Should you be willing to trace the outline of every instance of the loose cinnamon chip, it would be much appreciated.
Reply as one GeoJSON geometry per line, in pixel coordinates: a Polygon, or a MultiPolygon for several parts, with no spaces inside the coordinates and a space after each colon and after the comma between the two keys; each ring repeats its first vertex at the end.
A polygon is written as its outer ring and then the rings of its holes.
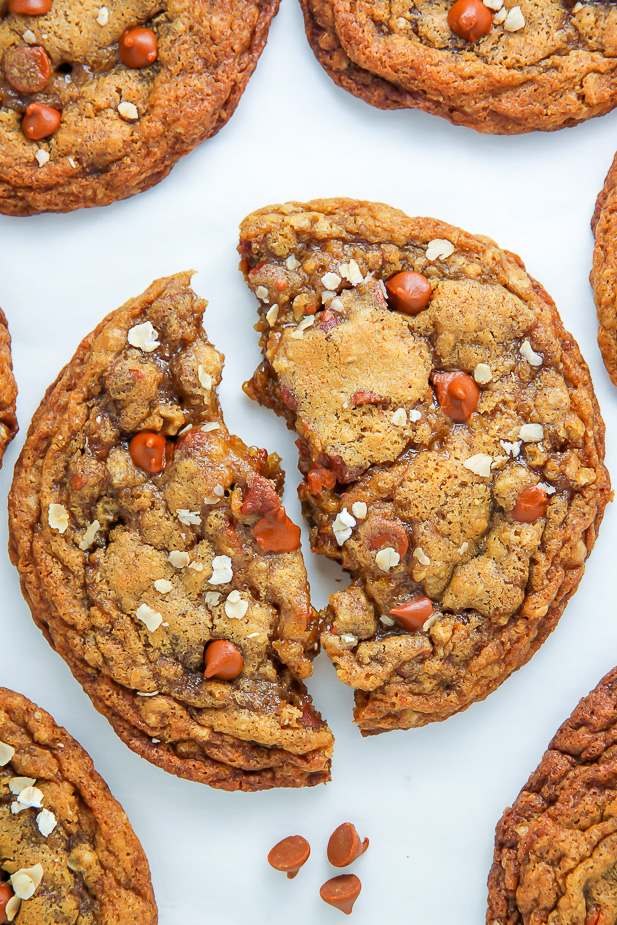
{"type": "Polygon", "coordinates": [[[344,874],[329,880],[323,884],[320,890],[321,898],[327,903],[333,906],[348,915],[351,914],[354,904],[360,894],[361,888],[361,883],[358,877],[352,874],[344,874]]]}
{"type": "Polygon", "coordinates": [[[300,548],[301,531],[299,527],[292,522],[285,512],[285,508],[281,505],[277,510],[269,512],[256,523],[252,531],[258,544],[263,550],[278,553],[285,553],[294,551],[300,548]]]}
{"type": "Polygon", "coordinates": [[[354,825],[350,823],[342,823],[332,834],[327,845],[327,856],[330,863],[334,866],[340,868],[348,866],[360,857],[367,849],[369,845],[369,838],[361,840],[354,825]]]}
{"type": "Polygon", "coordinates": [[[288,880],[296,877],[301,867],[305,864],[309,857],[310,853],[310,846],[307,840],[303,836],[296,835],[287,837],[276,844],[271,850],[268,855],[268,863],[275,869],[287,873],[288,880]]]}

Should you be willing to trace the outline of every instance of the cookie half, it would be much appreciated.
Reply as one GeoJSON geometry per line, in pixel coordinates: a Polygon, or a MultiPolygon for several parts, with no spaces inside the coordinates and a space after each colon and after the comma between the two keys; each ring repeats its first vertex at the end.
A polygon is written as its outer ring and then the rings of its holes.
{"type": "Polygon", "coordinates": [[[342,680],[356,689],[355,719],[364,735],[444,719],[486,696],[532,656],[554,627],[581,578],[611,491],[604,463],[604,428],[586,365],[545,290],[527,274],[520,260],[490,241],[429,218],[412,218],[383,205],[340,198],[267,207],[250,215],[241,226],[240,252],[247,282],[261,303],[258,326],[265,360],[245,388],[250,396],[281,414],[299,435],[302,502],[314,550],[338,561],[353,577],[348,588],[331,595],[321,639],[342,680]]]}
{"type": "Polygon", "coordinates": [[[216,393],[224,358],[208,341],[200,324],[206,303],[191,291],[189,273],[157,281],[142,295],[108,316],[84,341],[46,395],[33,420],[16,468],[9,500],[10,552],[35,621],[121,737],[135,752],[177,775],[232,791],[315,784],[328,780],[332,735],[313,708],[302,680],[311,674],[311,661],[318,647],[317,616],[311,606],[298,529],[279,504],[283,480],[277,456],[245,444],[225,429],[216,393]]]}
{"type": "Polygon", "coordinates": [[[107,5],[97,0],[11,0],[0,12],[0,213],[23,215],[46,211],[63,212],[87,206],[101,206],[148,189],[166,176],[177,160],[205,139],[215,134],[231,117],[264,46],[279,0],[129,0],[107,5]]]}
{"type": "Polygon", "coordinates": [[[5,315],[0,308],[0,465],[1,465],[4,452],[7,446],[17,433],[18,427],[16,416],[16,406],[17,388],[13,373],[11,350],[11,340],[5,315]]]}
{"type": "Polygon", "coordinates": [[[497,922],[507,925],[580,923],[584,925],[599,925],[615,921],[617,914],[617,886],[614,881],[617,862],[617,822],[614,811],[617,800],[617,669],[613,669],[578,705],[569,719],[560,727],[538,767],[526,783],[511,809],[507,809],[496,829],[494,862],[489,877],[487,925],[497,922]]]}
{"type": "Polygon", "coordinates": [[[21,925],[65,925],[71,921],[86,925],[124,925],[129,922],[156,925],[158,919],[147,859],[124,811],[95,770],[88,754],[43,710],[19,694],[0,687],[0,777],[3,795],[0,804],[1,872],[0,893],[0,921],[15,921],[21,925]]]}
{"type": "Polygon", "coordinates": [[[617,289],[617,251],[615,247],[615,236],[617,232],[617,195],[616,191],[617,179],[617,155],[606,177],[604,187],[598,196],[591,226],[595,236],[595,244],[593,256],[593,267],[590,275],[590,279],[593,289],[599,324],[598,341],[605,365],[613,384],[617,385],[617,309],[615,304],[617,289]]]}
{"type": "Polygon", "coordinates": [[[510,2],[491,0],[490,7],[477,0],[427,0],[382,4],[364,0],[301,0],[308,39],[319,62],[339,86],[381,109],[418,108],[486,133],[511,134],[562,128],[610,111],[617,104],[617,77],[616,44],[617,12],[611,3],[576,4],[554,0],[510,2]]]}

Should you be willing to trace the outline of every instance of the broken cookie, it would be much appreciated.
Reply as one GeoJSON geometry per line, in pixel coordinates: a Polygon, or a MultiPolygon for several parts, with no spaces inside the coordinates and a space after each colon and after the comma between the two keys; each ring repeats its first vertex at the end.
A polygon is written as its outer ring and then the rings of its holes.
{"type": "Polygon", "coordinates": [[[0,804],[1,871],[0,890],[0,922],[15,922],[19,925],[66,925],[70,922],[85,925],[123,925],[128,922],[155,925],[158,921],[148,862],[124,812],[94,769],[90,756],[47,713],[21,695],[0,688],[0,781],[3,789],[0,804]]]}
{"type": "Polygon", "coordinates": [[[604,462],[604,428],[585,362],[544,289],[528,276],[520,260],[484,239],[432,219],[412,219],[384,205],[341,199],[267,207],[252,214],[242,223],[240,249],[246,280],[260,302],[259,324],[264,361],[245,388],[249,395],[282,415],[297,432],[303,481],[299,490],[314,550],[338,561],[353,576],[349,587],[332,595],[323,617],[322,644],[344,682],[356,689],[355,718],[363,735],[416,726],[448,717],[486,696],[526,662],[551,632],[580,580],[611,490],[604,462]]]}
{"type": "Polygon", "coordinates": [[[205,304],[190,289],[190,273],[156,281],[144,294],[108,316],[85,340],[45,396],[33,420],[17,466],[10,495],[10,550],[35,621],[123,740],[137,753],[174,774],[232,791],[310,785],[328,780],[332,735],[311,704],[303,680],[311,674],[311,661],[318,648],[317,618],[310,601],[298,527],[290,521],[279,501],[284,479],[277,456],[245,444],[226,430],[216,395],[224,358],[208,341],[201,326],[205,304]]]}

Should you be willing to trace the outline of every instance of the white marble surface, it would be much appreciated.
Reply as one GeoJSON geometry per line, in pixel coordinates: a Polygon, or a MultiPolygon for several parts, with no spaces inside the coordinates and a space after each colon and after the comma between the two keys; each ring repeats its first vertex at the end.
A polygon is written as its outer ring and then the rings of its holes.
{"type": "MultiPolygon", "coordinates": [[[[193,266],[195,289],[210,301],[205,324],[210,337],[227,356],[221,398],[228,425],[245,439],[281,452],[288,475],[285,503],[298,520],[295,446],[283,423],[245,398],[240,386],[258,363],[255,304],[237,269],[237,225],[255,207],[294,198],[341,195],[385,201],[413,215],[431,215],[491,237],[518,254],[556,300],[567,328],[574,333],[590,366],[606,423],[609,469],[617,451],[617,394],[607,378],[596,344],[596,318],[588,278],[593,244],[588,221],[617,143],[617,113],[559,133],[521,137],[486,137],[419,112],[380,112],[338,90],[317,65],[306,42],[296,0],[284,0],[264,54],[233,119],[223,131],[177,165],[171,176],[150,192],[103,209],[27,219],[0,218],[0,300],[12,329],[22,431],[7,453],[0,480],[3,503],[28,422],[46,388],[85,334],[107,313],[162,275],[193,266]]],[[[318,886],[332,874],[325,859],[326,840],[336,824],[350,819],[372,843],[355,867],[364,885],[353,915],[355,925],[400,921],[437,925],[476,925],[484,921],[487,875],[491,861],[494,827],[504,807],[514,799],[561,721],[617,660],[614,551],[617,534],[616,513],[610,506],[584,579],[556,631],[532,661],[486,701],[441,725],[363,740],[351,723],[352,697],[322,655],[309,688],[337,735],[332,784],[301,792],[228,794],[176,779],[135,756],[120,742],[34,626],[6,554],[0,556],[2,643],[0,650],[0,680],[40,703],[82,743],[128,813],[149,857],[162,925],[288,925],[342,922],[341,913],[321,903],[318,886]],[[295,881],[269,869],[266,854],[279,838],[297,832],[309,838],[314,854],[295,881]]],[[[320,607],[343,578],[339,568],[311,557],[303,532],[315,604],[320,607]]],[[[6,517],[0,519],[0,547],[6,548],[6,517]]]]}

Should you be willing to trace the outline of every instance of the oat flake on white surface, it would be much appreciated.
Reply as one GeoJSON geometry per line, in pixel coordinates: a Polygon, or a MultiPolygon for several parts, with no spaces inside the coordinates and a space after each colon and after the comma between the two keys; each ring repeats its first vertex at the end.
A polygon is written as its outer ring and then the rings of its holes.
{"type": "Polygon", "coordinates": [[[154,352],[160,345],[158,338],[158,333],[151,323],[147,321],[136,325],[129,329],[127,337],[128,343],[132,346],[146,353],[154,352]]]}

